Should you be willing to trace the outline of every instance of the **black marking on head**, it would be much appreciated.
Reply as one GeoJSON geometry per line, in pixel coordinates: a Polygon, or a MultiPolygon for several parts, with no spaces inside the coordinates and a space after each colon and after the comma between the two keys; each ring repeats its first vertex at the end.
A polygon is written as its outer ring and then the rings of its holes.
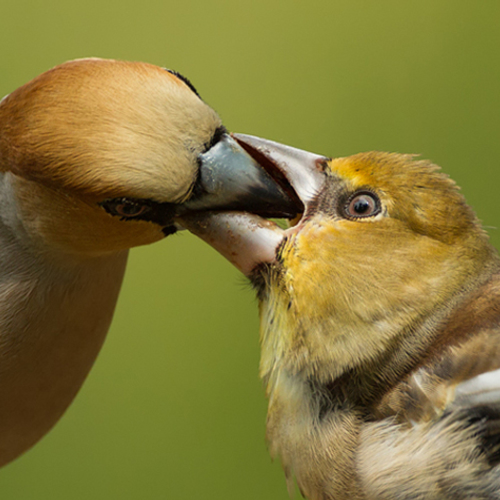
{"type": "Polygon", "coordinates": [[[174,226],[173,225],[169,226],[166,226],[162,228],[162,231],[166,237],[177,232],[178,229],[174,226]]]}
{"type": "Polygon", "coordinates": [[[208,151],[220,141],[225,134],[228,134],[228,130],[222,125],[218,127],[217,127],[209,141],[205,144],[205,148],[203,152],[204,154],[208,151]]]}
{"type": "Polygon", "coordinates": [[[177,71],[166,68],[164,68],[166,71],[172,74],[178,78],[183,82],[201,99],[200,95],[194,86],[187,77],[184,76],[178,72],[177,71]]]}
{"type": "Polygon", "coordinates": [[[111,215],[118,217],[122,220],[140,220],[154,223],[162,226],[163,232],[167,235],[176,232],[173,222],[177,205],[173,203],[159,202],[149,199],[140,199],[124,197],[108,199],[98,203],[111,215]],[[125,205],[135,206],[144,208],[137,216],[124,217],[122,212],[117,208],[125,205]]]}

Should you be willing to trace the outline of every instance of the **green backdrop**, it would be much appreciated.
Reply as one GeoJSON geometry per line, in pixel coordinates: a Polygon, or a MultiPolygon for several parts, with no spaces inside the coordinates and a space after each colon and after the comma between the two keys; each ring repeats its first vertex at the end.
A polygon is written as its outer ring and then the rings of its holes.
{"type": "MultiPolygon", "coordinates": [[[[226,1],[198,0],[108,1],[2,0],[0,7],[0,92],[2,96],[55,64],[78,57],[95,56],[146,61],[178,70],[190,78],[206,101],[218,110],[229,130],[259,135],[334,157],[374,149],[422,154],[440,164],[461,186],[498,245],[500,166],[498,158],[500,123],[500,5],[499,1],[423,0],[226,1]]],[[[266,403],[258,376],[258,321],[255,300],[243,277],[210,248],[186,233],[133,251],[112,329],[102,352],[83,389],[59,425],[32,450],[0,472],[0,498],[9,500],[158,499],[276,500],[288,498],[280,466],[269,459],[264,438],[266,403]]]]}

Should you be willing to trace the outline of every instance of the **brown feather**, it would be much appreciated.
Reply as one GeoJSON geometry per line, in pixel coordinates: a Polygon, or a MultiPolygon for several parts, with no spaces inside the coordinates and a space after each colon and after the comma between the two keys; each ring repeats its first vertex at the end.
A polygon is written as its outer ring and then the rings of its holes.
{"type": "Polygon", "coordinates": [[[0,168],[49,186],[72,190],[93,199],[124,196],[143,198],[153,197],[159,201],[179,202],[187,197],[197,171],[196,158],[221,122],[215,112],[200,99],[186,84],[169,72],[150,64],[97,59],[83,59],[60,65],[36,78],[7,96],[0,106],[0,168]]]}

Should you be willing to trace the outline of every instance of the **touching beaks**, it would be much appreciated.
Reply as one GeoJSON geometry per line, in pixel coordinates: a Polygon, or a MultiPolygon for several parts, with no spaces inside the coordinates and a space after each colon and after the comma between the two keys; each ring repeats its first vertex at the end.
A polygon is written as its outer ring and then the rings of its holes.
{"type": "Polygon", "coordinates": [[[319,155],[279,143],[254,136],[242,134],[232,134],[242,147],[251,155],[275,178],[285,178],[287,182],[293,189],[303,205],[307,206],[319,191],[325,182],[324,165],[329,159],[324,156],[319,155]]]}
{"type": "Polygon", "coordinates": [[[293,217],[302,211],[301,204],[291,187],[282,179],[277,181],[232,137],[228,134],[223,134],[221,139],[205,153],[199,156],[199,177],[192,196],[188,201],[179,207],[178,214],[205,211],[247,211],[266,217],[293,217]]]}
{"type": "Polygon", "coordinates": [[[256,267],[264,263],[273,263],[276,259],[276,250],[288,232],[266,218],[293,218],[304,213],[311,202],[324,185],[326,178],[324,167],[328,158],[271,141],[243,134],[234,134],[225,137],[201,158],[200,179],[202,194],[193,196],[183,207],[179,215],[178,223],[211,245],[246,275],[250,276],[256,267]]]}

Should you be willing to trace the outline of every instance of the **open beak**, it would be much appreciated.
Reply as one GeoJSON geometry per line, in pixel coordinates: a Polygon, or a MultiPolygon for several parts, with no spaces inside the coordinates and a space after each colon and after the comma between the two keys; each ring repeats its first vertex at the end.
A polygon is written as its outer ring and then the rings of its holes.
{"type": "Polygon", "coordinates": [[[193,196],[187,202],[180,206],[179,215],[185,212],[216,211],[248,211],[266,217],[295,217],[302,209],[301,203],[293,190],[284,178],[275,179],[232,137],[228,134],[224,134],[219,142],[199,157],[200,166],[199,177],[193,196]]]}
{"type": "Polygon", "coordinates": [[[249,154],[256,158],[263,167],[275,178],[285,178],[296,194],[303,206],[307,206],[316,195],[323,185],[325,180],[324,171],[324,163],[328,158],[276,142],[245,134],[233,134],[233,136],[249,154]]]}
{"type": "Polygon", "coordinates": [[[206,194],[184,205],[187,209],[178,220],[180,224],[215,248],[247,276],[251,275],[255,268],[262,264],[275,262],[277,248],[290,231],[294,229],[283,230],[275,223],[265,218],[274,217],[293,219],[307,212],[308,207],[325,183],[324,165],[328,158],[253,136],[234,134],[221,145],[222,153],[214,151],[206,165],[201,165],[201,183],[208,186],[206,194]],[[233,148],[236,153],[226,154],[228,148],[233,148]]]}

